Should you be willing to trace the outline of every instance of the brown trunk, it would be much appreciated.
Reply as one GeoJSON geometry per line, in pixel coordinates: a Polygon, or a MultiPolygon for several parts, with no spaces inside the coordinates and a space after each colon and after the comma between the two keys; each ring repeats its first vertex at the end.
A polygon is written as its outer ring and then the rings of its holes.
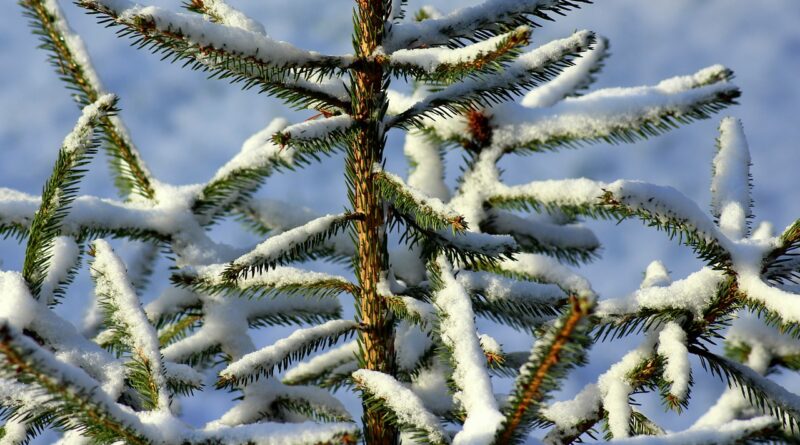
{"type": "MultiPolygon", "coordinates": [[[[377,286],[387,262],[387,253],[383,205],[377,194],[372,173],[373,165],[382,162],[384,139],[379,121],[384,100],[384,73],[380,64],[367,58],[382,42],[385,10],[383,0],[358,0],[358,15],[357,25],[361,35],[356,41],[356,54],[364,60],[352,72],[352,89],[353,95],[352,114],[358,126],[358,132],[351,144],[348,165],[349,173],[352,183],[352,199],[355,210],[365,216],[356,222],[358,266],[357,273],[361,290],[357,304],[362,325],[360,336],[362,366],[367,369],[379,371],[392,375],[396,373],[394,342],[394,329],[392,317],[387,306],[377,293],[377,286]]],[[[394,427],[386,423],[380,414],[364,406],[363,426],[365,443],[372,445],[395,445],[398,441],[398,432],[394,427]]]]}

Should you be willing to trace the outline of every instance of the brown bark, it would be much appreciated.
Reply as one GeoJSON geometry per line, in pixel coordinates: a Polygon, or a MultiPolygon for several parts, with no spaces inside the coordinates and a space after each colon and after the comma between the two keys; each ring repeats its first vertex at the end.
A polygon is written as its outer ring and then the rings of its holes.
{"type": "MultiPolygon", "coordinates": [[[[357,276],[361,290],[357,300],[362,329],[360,333],[362,367],[392,375],[396,373],[393,320],[387,304],[377,293],[377,286],[387,262],[384,207],[378,196],[372,172],[373,165],[382,162],[384,139],[379,121],[384,100],[384,72],[379,62],[370,59],[370,55],[382,43],[385,11],[383,0],[358,0],[358,15],[357,26],[361,34],[356,41],[356,53],[363,61],[351,70],[353,96],[352,115],[358,126],[357,132],[351,143],[348,165],[352,189],[352,200],[355,211],[363,215],[363,219],[355,222],[358,261],[357,276]]],[[[398,431],[393,426],[386,423],[380,413],[369,409],[365,404],[363,416],[365,443],[372,445],[393,445],[398,443],[398,431]]]]}

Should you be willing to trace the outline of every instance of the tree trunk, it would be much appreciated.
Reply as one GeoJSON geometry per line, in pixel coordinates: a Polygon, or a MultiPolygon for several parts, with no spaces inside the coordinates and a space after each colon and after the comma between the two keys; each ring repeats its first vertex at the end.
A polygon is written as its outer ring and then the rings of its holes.
{"type": "MultiPolygon", "coordinates": [[[[383,204],[378,196],[372,173],[373,165],[383,163],[384,136],[380,121],[383,115],[385,99],[385,81],[382,65],[367,58],[382,43],[387,0],[358,0],[357,34],[354,39],[356,55],[363,60],[352,72],[352,115],[357,124],[357,133],[350,143],[347,169],[347,173],[351,188],[351,198],[354,209],[365,216],[356,222],[357,264],[356,272],[361,290],[357,303],[362,330],[359,335],[361,367],[394,375],[396,371],[394,344],[394,324],[389,309],[377,292],[378,284],[388,263],[383,204]]],[[[381,415],[365,405],[363,418],[365,442],[370,445],[394,445],[399,442],[397,429],[385,422],[381,415]]]]}

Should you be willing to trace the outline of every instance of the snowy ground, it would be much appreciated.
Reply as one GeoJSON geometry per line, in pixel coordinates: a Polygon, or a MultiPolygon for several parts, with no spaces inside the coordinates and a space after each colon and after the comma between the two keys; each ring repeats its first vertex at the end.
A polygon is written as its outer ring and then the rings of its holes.
{"type": "MultiPolygon", "coordinates": [[[[535,43],[566,35],[574,29],[588,28],[611,39],[612,54],[597,86],[652,84],[665,77],[690,73],[717,62],[732,68],[744,93],[739,105],[726,113],[743,119],[752,152],[756,221],[771,220],[780,229],[800,215],[800,201],[790,193],[800,187],[796,171],[800,163],[800,88],[796,82],[800,67],[800,3],[796,0],[669,0],[599,0],[595,4],[534,32],[535,43]]],[[[121,97],[122,114],[153,173],[164,182],[181,183],[203,182],[238,149],[242,141],[279,114],[300,120],[309,114],[289,112],[276,101],[215,81],[132,48],[67,2],[61,1],[74,27],[83,35],[106,87],[121,97]]],[[[0,158],[0,185],[38,194],[49,173],[61,140],[79,114],[36,45],[16,4],[7,0],[0,5],[0,158]]],[[[540,178],[586,176],[597,180],[638,179],[674,186],[706,207],[709,200],[708,185],[718,118],[686,127],[657,139],[628,146],[594,146],[578,150],[517,159],[504,165],[509,184],[540,178]]],[[[605,246],[603,258],[583,270],[603,297],[619,296],[636,288],[649,261],[661,258],[677,279],[695,270],[699,263],[685,250],[637,222],[592,224],[605,246]]],[[[329,53],[349,52],[350,2],[300,0],[287,8],[284,2],[232,2],[264,21],[270,36],[329,53]]],[[[345,201],[340,158],[329,163],[270,179],[263,191],[264,196],[279,196],[325,213],[340,211],[345,201]]],[[[718,395],[723,385],[714,383],[695,386],[693,404],[686,416],[662,415],[656,398],[641,397],[646,409],[671,429],[682,429],[718,395]]],[[[593,364],[574,374],[564,393],[571,394],[624,351],[606,346],[595,348],[593,364]]],[[[87,179],[84,191],[99,195],[114,195],[101,159],[87,179]]],[[[0,243],[0,258],[4,269],[20,269],[21,253],[10,240],[0,243]]],[[[399,135],[391,137],[388,168],[404,172],[399,135]]],[[[222,406],[202,411],[186,406],[191,421],[199,422],[222,410],[222,406]]],[[[239,231],[219,231],[219,237],[237,245],[245,242],[239,231]]],[[[476,1],[441,0],[428,2],[444,10],[476,1]]],[[[67,311],[78,315],[84,308],[83,299],[67,301],[67,311]]],[[[792,375],[780,380],[796,392],[800,384],[792,375]]],[[[525,347],[525,342],[506,337],[506,346],[525,347]]],[[[154,2],[178,9],[180,0],[154,2]]],[[[448,164],[451,171],[457,172],[456,156],[448,164]]],[[[410,1],[411,11],[423,2],[410,1]]],[[[221,393],[214,399],[222,402],[227,396],[221,393]]]]}

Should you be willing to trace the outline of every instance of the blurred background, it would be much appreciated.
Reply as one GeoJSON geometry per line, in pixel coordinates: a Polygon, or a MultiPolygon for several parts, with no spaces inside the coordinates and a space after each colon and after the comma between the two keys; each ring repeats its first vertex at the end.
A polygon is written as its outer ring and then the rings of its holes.
{"type": "MultiPolygon", "coordinates": [[[[740,104],[722,113],[742,118],[752,153],[756,223],[768,219],[779,231],[800,215],[800,176],[800,3],[796,0],[649,0],[600,0],[534,31],[534,46],[584,27],[610,38],[612,54],[595,87],[644,85],[720,63],[734,70],[743,93],[740,104]]],[[[135,49],[69,2],[60,1],[74,29],[82,35],[106,89],[120,95],[121,114],[151,171],[159,180],[177,185],[205,181],[239,149],[241,142],[279,115],[302,121],[312,112],[292,112],[273,99],[228,84],[159,60],[157,56],[135,49]]],[[[14,1],[0,3],[0,186],[38,194],[49,173],[62,139],[72,127],[79,111],[47,62],[14,1]]],[[[639,179],[675,187],[707,209],[712,158],[719,117],[687,126],[659,138],[626,146],[598,145],[504,161],[507,183],[514,184],[539,179],[583,176],[598,180],[639,179]]],[[[588,222],[604,244],[602,258],[581,269],[602,297],[617,297],[636,289],[648,263],[661,259],[678,280],[701,267],[689,251],[636,221],[624,222],[588,222]]],[[[352,2],[342,0],[230,1],[262,22],[272,37],[326,53],[349,53],[352,2]]],[[[281,198],[321,213],[339,212],[346,203],[341,157],[295,172],[271,177],[258,195],[281,198]]],[[[666,413],[655,396],[637,396],[643,410],[671,430],[686,428],[719,395],[725,385],[706,376],[695,362],[696,385],[690,410],[682,416],[666,413]]],[[[573,373],[558,398],[570,397],[622,355],[637,339],[595,346],[591,355],[592,364],[573,373]]],[[[230,394],[209,392],[206,404],[183,403],[187,420],[197,425],[216,417],[229,406],[230,394]]],[[[83,192],[108,197],[116,196],[101,155],[83,184],[83,192]]],[[[91,288],[84,273],[59,311],[78,321],[86,308],[91,288]]],[[[231,221],[214,229],[216,239],[243,246],[256,240],[231,221]]],[[[22,251],[12,240],[0,241],[0,259],[4,270],[20,270],[22,251]]],[[[387,152],[389,169],[405,174],[401,133],[391,135],[387,152]]],[[[445,11],[479,2],[473,0],[409,1],[410,13],[427,3],[445,11]]],[[[505,330],[495,332],[507,351],[530,348],[530,340],[505,330]]],[[[800,390],[800,380],[791,374],[776,377],[792,391],[800,390]]],[[[457,173],[460,154],[448,157],[448,172],[457,173]]],[[[179,10],[179,0],[144,1],[179,10]]],[[[279,328],[265,334],[259,345],[287,332],[279,328]]],[[[146,301],[153,298],[166,281],[158,279],[146,301]]],[[[498,381],[497,392],[507,391],[509,382],[498,381]]],[[[46,436],[38,443],[50,443],[54,436],[46,436]]],[[[334,266],[319,264],[320,269],[335,270],[334,266]]],[[[360,409],[351,397],[349,406],[360,409]]],[[[484,332],[495,333],[486,325],[484,332]]]]}

